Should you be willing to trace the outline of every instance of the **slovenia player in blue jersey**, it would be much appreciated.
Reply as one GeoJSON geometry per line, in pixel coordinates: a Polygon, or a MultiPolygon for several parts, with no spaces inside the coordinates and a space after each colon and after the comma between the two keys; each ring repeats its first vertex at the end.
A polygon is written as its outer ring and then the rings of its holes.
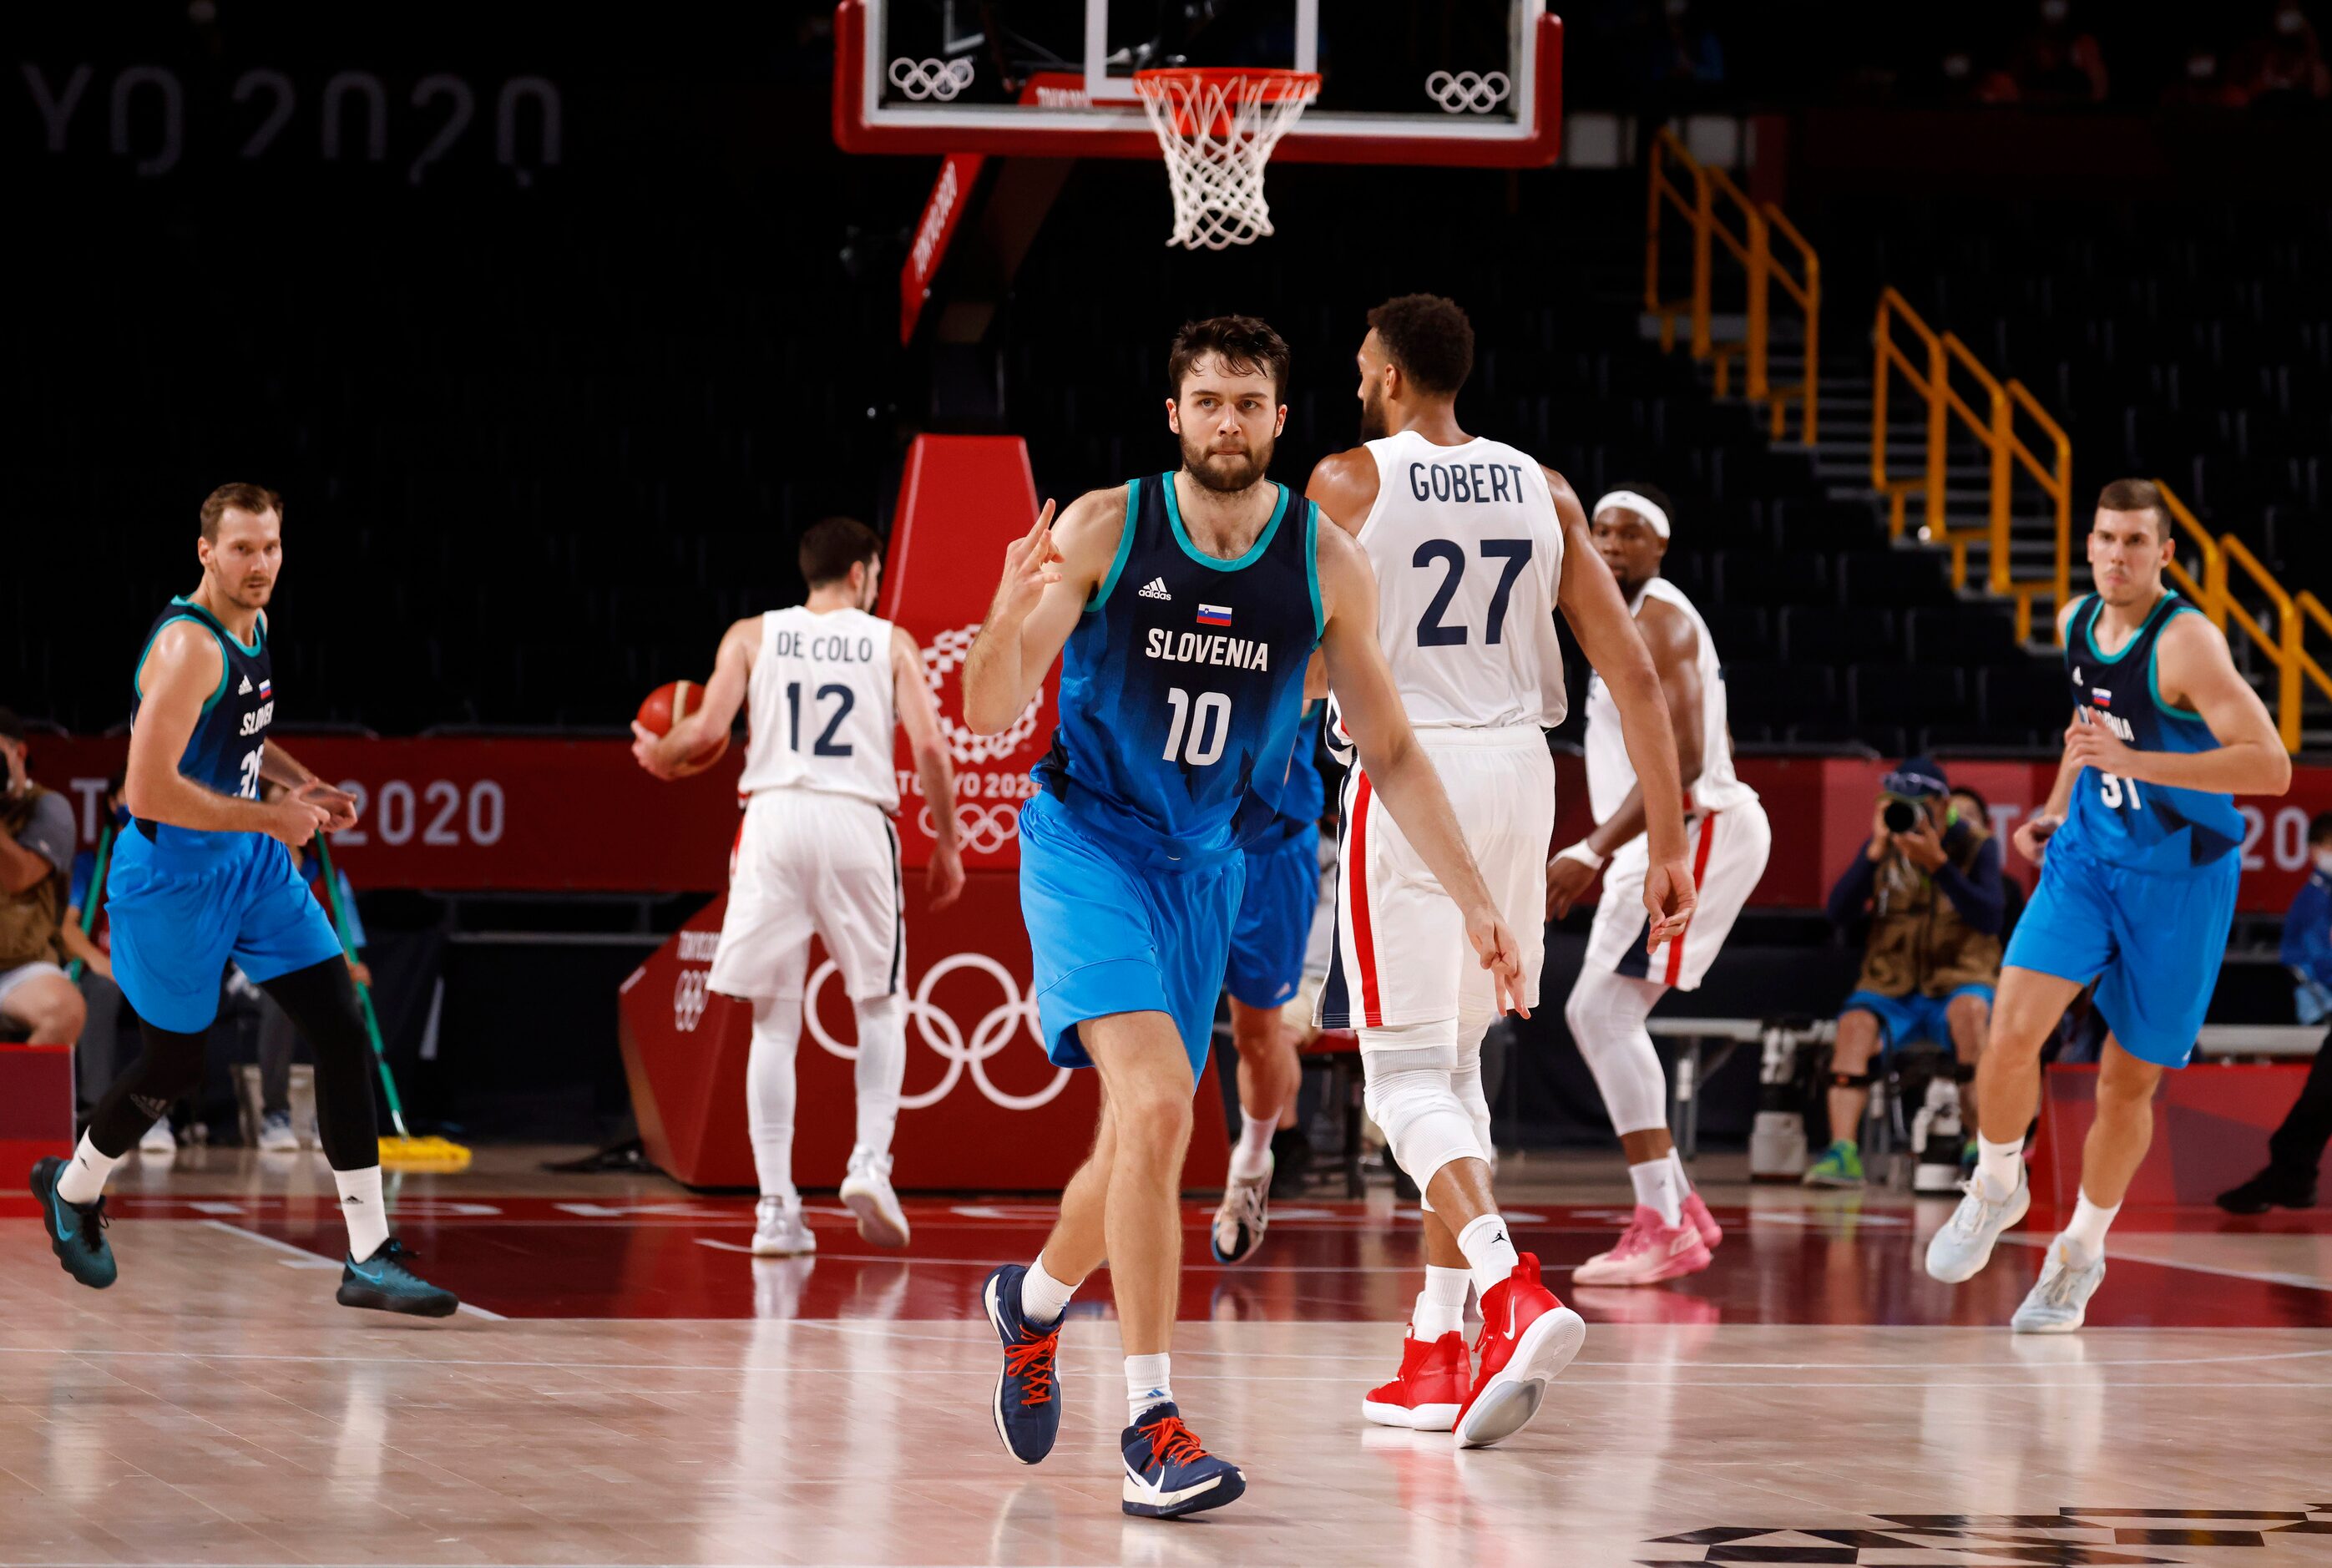
{"type": "Polygon", "coordinates": [[[1506,1005],[1519,979],[1518,949],[1468,852],[1437,773],[1412,734],[1377,638],[1376,583],[1358,545],[1265,472],[1286,412],[1287,347],[1266,324],[1227,316],[1184,327],[1169,355],[1168,425],[1180,439],[1180,469],[1078,498],[1054,524],[1050,506],[1008,551],[998,595],[962,673],[964,718],[977,732],[1000,731],[1037,698],[1055,657],[1063,657],[1058,732],[1020,820],[1022,904],[1032,944],[1041,1035],[1053,1061],[1099,1069],[1104,1100],[1093,1152],[1064,1191],[1059,1219],[1035,1263],[999,1268],[982,1286],[983,1305],[1005,1348],[991,1414],[1009,1453],[1026,1464],[1044,1458],[1058,1432],[1060,1401],[1053,1359],[1070,1293],[1107,1258],[1126,1360],[1123,1506],[1129,1515],[1172,1517],[1230,1503],[1246,1485],[1238,1467],[1206,1451],[1174,1405],[1167,1364],[1182,1252],[1179,1187],[1192,1120],[1192,1088],[1205,1060],[1243,883],[1243,847],[1276,818],[1314,648],[1381,798],[1462,910],[1467,932],[1506,1005]]]}
{"type": "Polygon", "coordinates": [[[357,820],[354,798],[320,780],[266,737],[275,714],[267,606],[282,561],[281,500],[258,485],[226,484],[207,498],[200,512],[200,585],[160,611],[133,668],[131,735],[123,794],[134,822],[119,837],[106,884],[115,980],[141,1019],[143,1053],[103,1096],[72,1160],[40,1160],[30,1181],[54,1251],[69,1275],[96,1289],[114,1284],[117,1265],[104,1235],[103,1181],[161,1112],[200,1083],[205,1039],[230,960],[272,998],[314,1046],[320,1129],[350,1238],[337,1299],[343,1305],[432,1316],[453,1314],[457,1298],[413,1275],[386,1226],[371,1085],[371,1052],[339,939],[292,858],[320,830],[345,829],[357,820]],[[286,787],[276,801],[261,800],[263,779],[286,787]]]}
{"type": "Polygon", "coordinates": [[[2151,1141],[2152,1101],[2163,1071],[2185,1066],[2209,1005],[2232,930],[2244,828],[2233,795],[2280,796],[2289,787],[2291,763],[2264,704],[2234,668],[2223,634],[2163,580],[2174,547],[2170,514],[2156,485],[2125,478],[2102,492],[2088,546],[2095,591],[2061,608],[2059,620],[2074,713],[2060,772],[2047,805],[2015,833],[2018,849],[2042,865],[2040,883],[2008,947],[1977,1082],[1979,1166],[1955,1214],[1930,1241],[1926,1267],[1934,1278],[1956,1284],[1982,1269],[1998,1237],[2030,1207],[2021,1142],[2040,1101],[2039,1050],[2068,1005],[2094,979],[2097,1007],[2111,1030],[2103,1049],[2075,1215],[2047,1251],[2041,1275],[2012,1320],[2019,1333],[2076,1330],[2104,1274],[2104,1236],[2151,1141]]]}

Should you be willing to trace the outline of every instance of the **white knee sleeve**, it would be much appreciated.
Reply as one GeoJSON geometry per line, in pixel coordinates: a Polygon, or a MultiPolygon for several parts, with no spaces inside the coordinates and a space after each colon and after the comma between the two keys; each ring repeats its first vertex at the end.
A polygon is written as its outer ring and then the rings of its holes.
{"type": "Polygon", "coordinates": [[[797,1195],[790,1171],[796,1103],[795,1054],[804,1020],[800,999],[762,998],[754,999],[752,1031],[748,1061],[748,1100],[749,1127],[761,1196],[791,1198],[797,1195]]]}
{"type": "Polygon", "coordinates": [[[856,1145],[878,1153],[887,1153],[894,1131],[902,1088],[905,1054],[903,999],[894,994],[854,1000],[858,1039],[855,1069],[856,1113],[856,1145]]]}
{"type": "MultiPolygon", "coordinates": [[[[1366,1110],[1384,1133],[1396,1161],[1422,1190],[1444,1165],[1459,1159],[1486,1160],[1487,1153],[1475,1120],[1456,1092],[1457,1024],[1449,1020],[1400,1028],[1361,1030],[1366,1110]]],[[[1480,1099],[1477,1055],[1475,1099],[1480,1099]]]]}
{"type": "Polygon", "coordinates": [[[1596,1080],[1617,1134],[1666,1128],[1668,1122],[1668,1092],[1665,1076],[1645,1023],[1649,1011],[1668,988],[1658,982],[1622,976],[1591,964],[1582,970],[1565,1006],[1565,1018],[1574,1040],[1596,1080]]]}

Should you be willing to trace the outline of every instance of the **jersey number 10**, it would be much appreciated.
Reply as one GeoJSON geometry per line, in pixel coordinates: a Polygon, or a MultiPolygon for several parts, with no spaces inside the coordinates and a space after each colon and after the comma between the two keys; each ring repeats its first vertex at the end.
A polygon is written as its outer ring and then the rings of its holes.
{"type": "Polygon", "coordinates": [[[1180,759],[1193,768],[1212,765],[1219,761],[1226,749],[1230,723],[1231,701],[1225,693],[1200,693],[1194,703],[1190,693],[1177,686],[1167,693],[1172,717],[1162,759],[1171,762],[1180,759]]]}

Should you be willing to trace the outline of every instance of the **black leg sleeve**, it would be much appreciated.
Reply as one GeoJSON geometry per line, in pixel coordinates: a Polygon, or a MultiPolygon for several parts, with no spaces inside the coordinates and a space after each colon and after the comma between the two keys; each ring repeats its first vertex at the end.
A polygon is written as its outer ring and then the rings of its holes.
{"type": "Polygon", "coordinates": [[[205,1033],[186,1034],[165,1030],[141,1018],[143,1048],[138,1058],[112,1080],[88,1126],[88,1136],[98,1152],[115,1160],[128,1153],[172,1104],[194,1092],[199,1085],[205,1061],[205,1033]]]}
{"type": "Polygon", "coordinates": [[[377,1166],[379,1159],[372,1081],[372,1053],[352,980],[344,960],[335,957],[260,984],[310,1042],[315,1056],[315,1080],[320,1133],[329,1162],[335,1171],[353,1171],[377,1166]]]}
{"type": "Polygon", "coordinates": [[[2313,1181],[2332,1133],[2332,1033],[2328,1035],[2318,1052],[2297,1101],[2270,1140],[2270,1163],[2276,1169],[2313,1181]]]}

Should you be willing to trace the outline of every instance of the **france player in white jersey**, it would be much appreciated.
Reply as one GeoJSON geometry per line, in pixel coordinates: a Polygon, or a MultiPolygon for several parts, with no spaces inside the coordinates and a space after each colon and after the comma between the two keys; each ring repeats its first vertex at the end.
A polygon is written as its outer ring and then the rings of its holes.
{"type": "Polygon", "coordinates": [[[1621,740],[1621,714],[1608,685],[1598,677],[1589,688],[1586,756],[1594,831],[1558,854],[1545,867],[1549,914],[1564,916],[1602,872],[1603,889],[1583,967],[1565,1006],[1566,1022],[1596,1080],[1628,1160],[1637,1208],[1616,1247],[1580,1266],[1572,1283],[1582,1286],[1649,1285],[1704,1270],[1723,1234],[1686,1178],[1667,1128],[1667,1085],[1645,1019],[1668,990],[1696,990],[1766,866],[1772,830],[1757,797],[1735,773],[1721,662],[1707,627],[1687,597],[1659,573],[1673,527],[1673,505],[1657,487],[1622,485],[1597,501],[1591,523],[1594,544],[1634,614],[1665,693],[1681,770],[1697,904],[1689,924],[1654,963],[1644,947],[1640,888],[1649,865],[1644,790],[1621,740]]]}
{"type": "MultiPolygon", "coordinates": [[[[1563,672],[1553,617],[1559,608],[1616,697],[1630,754],[1644,780],[1651,860],[1642,886],[1651,948],[1679,935],[1693,910],[1676,753],[1658,674],[1566,482],[1519,449],[1462,430],[1453,403],[1471,369],[1474,334],[1463,311],[1445,298],[1411,294],[1378,307],[1358,356],[1364,446],[1323,460],[1307,492],[1366,551],[1381,582],[1378,634],[1418,736],[1444,779],[1471,851],[1523,945],[1524,1004],[1535,1004],[1544,946],[1542,871],[1554,821],[1553,771],[1544,732],[1564,716],[1563,672]]],[[[1452,1429],[1469,1447],[1497,1441],[1526,1422],[1583,1337],[1582,1321],[1543,1286],[1537,1258],[1513,1247],[1491,1192],[1489,1118],[1480,1083],[1480,1042],[1496,1010],[1449,897],[1377,799],[1366,767],[1354,767],[1344,786],[1336,951],[1321,1003],[1321,1022],[1360,1031],[1369,1110],[1424,1197],[1429,1270],[1407,1336],[1400,1374],[1363,1401],[1368,1420],[1421,1429],[1452,1429]],[[1476,1369],[1459,1333],[1468,1284],[1480,1291],[1485,1322],[1476,1369]]]]}
{"type": "Polygon", "coordinates": [[[671,779],[729,730],[741,706],[749,709],[750,745],[739,788],[748,802],[732,860],[730,898],[708,981],[711,990],[750,1001],[754,1018],[748,1068],[749,1119],[760,1194],[752,1250],[760,1257],[814,1252],[791,1171],[796,1093],[795,1056],[802,1025],[808,940],[814,932],[823,940],[848,989],[857,1022],[856,1137],[840,1193],[868,1242],[903,1248],[910,1229],[888,1179],[904,1064],[904,935],[893,725],[905,728],[937,837],[926,877],[932,908],[951,904],[963,886],[951,763],[916,641],[905,630],[868,614],[878,595],[882,545],[874,532],[851,518],[828,518],[806,531],[798,556],[808,595],[804,605],[738,620],[723,636],[702,703],[659,738],[635,722],[635,754],[653,775],[671,779]]]}

